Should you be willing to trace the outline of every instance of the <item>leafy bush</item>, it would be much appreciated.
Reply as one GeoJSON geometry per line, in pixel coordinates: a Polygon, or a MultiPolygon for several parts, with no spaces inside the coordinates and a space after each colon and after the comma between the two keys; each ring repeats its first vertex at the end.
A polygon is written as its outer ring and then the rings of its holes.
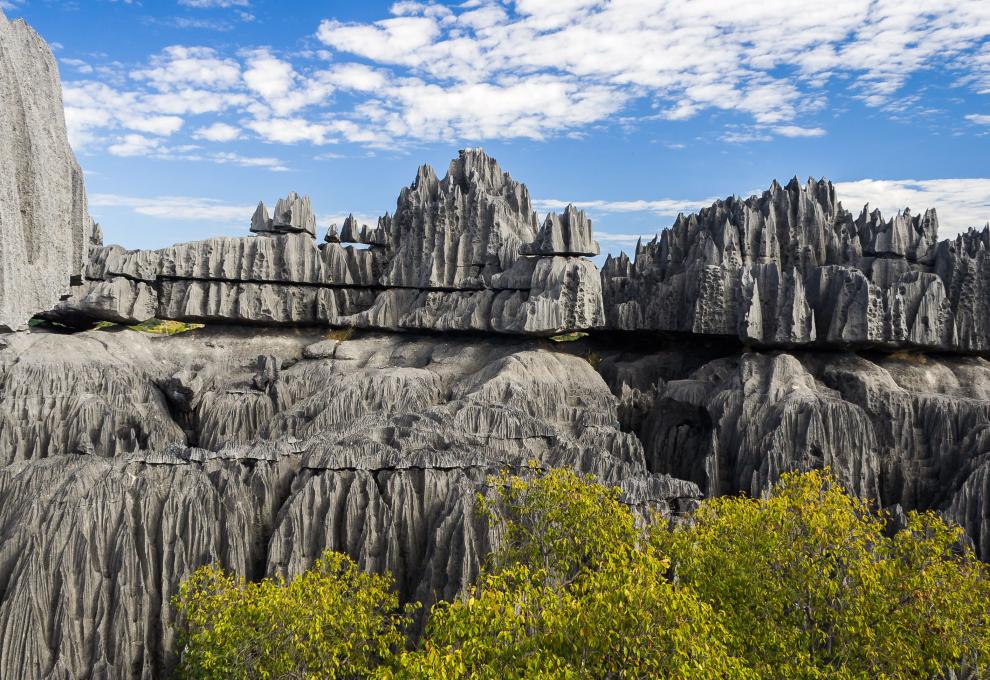
{"type": "Polygon", "coordinates": [[[183,583],[175,600],[179,624],[179,643],[182,648],[179,676],[198,679],[263,678],[356,678],[369,676],[376,668],[390,664],[393,653],[405,642],[404,630],[409,621],[408,611],[401,611],[391,576],[365,574],[346,556],[328,551],[310,570],[287,583],[277,578],[250,584],[213,566],[202,567],[183,583]]]}
{"type": "Polygon", "coordinates": [[[960,548],[961,530],[947,525],[933,513],[909,513],[907,527],[890,538],[885,532],[888,517],[871,509],[866,501],[851,497],[824,471],[785,475],[767,500],[727,497],[706,500],[695,514],[693,524],[671,532],[656,527],[651,534],[657,551],[670,556],[676,582],[691,588],[704,601],[725,614],[729,650],[745,659],[760,677],[911,678],[941,677],[948,668],[990,669],[990,584],[986,568],[969,549],[960,548]]]}
{"type": "Polygon", "coordinates": [[[960,545],[961,532],[931,514],[909,514],[906,528],[888,536],[886,517],[849,495],[824,472],[785,475],[768,499],[722,498],[702,502],[691,523],[642,522],[621,500],[619,492],[568,471],[558,470],[530,480],[504,475],[494,480],[494,492],[478,500],[500,545],[475,585],[453,601],[434,606],[421,640],[407,650],[402,631],[411,618],[400,608],[389,577],[362,574],[348,558],[330,553],[309,572],[291,582],[244,583],[208,566],[183,584],[178,600],[182,624],[182,670],[188,677],[397,678],[932,678],[956,672],[976,678],[990,673],[990,575],[969,549],[960,545]]]}

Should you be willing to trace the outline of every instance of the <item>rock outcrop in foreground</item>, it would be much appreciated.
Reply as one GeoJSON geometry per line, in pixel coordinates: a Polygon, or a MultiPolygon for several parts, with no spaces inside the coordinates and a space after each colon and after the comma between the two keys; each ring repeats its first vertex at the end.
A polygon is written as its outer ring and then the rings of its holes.
{"type": "Polygon", "coordinates": [[[934,209],[917,216],[907,210],[886,221],[866,205],[857,218],[843,208],[831,183],[824,179],[801,186],[795,178],[785,188],[775,182],[762,196],[719,201],[695,215],[678,217],[676,223],[648,244],[638,244],[634,261],[624,254],[607,260],[602,273],[608,329],[657,331],[728,336],[749,344],[777,346],[915,348],[969,353],[990,351],[990,254],[990,228],[969,231],[951,240],[937,241],[938,220],[934,209]]]}
{"type": "Polygon", "coordinates": [[[25,327],[32,316],[52,308],[69,291],[71,280],[81,275],[94,227],[88,213],[82,172],[69,145],[65,124],[57,64],[47,44],[23,21],[9,22],[0,10],[0,328],[16,329],[25,327]]]}
{"type": "Polygon", "coordinates": [[[0,677],[167,677],[176,655],[170,600],[182,578],[200,565],[214,561],[251,577],[302,572],[326,547],[350,553],[365,569],[393,571],[403,598],[430,602],[451,597],[474,576],[492,540],[473,503],[491,474],[537,466],[565,466],[589,472],[622,487],[629,502],[667,514],[685,511],[701,495],[696,484],[648,472],[640,440],[619,428],[619,402],[586,360],[525,340],[442,339],[404,335],[371,335],[338,343],[314,331],[203,330],[161,339],[124,329],[66,335],[39,333],[13,335],[0,353],[0,533],[3,537],[3,588],[0,598],[0,677]]]}

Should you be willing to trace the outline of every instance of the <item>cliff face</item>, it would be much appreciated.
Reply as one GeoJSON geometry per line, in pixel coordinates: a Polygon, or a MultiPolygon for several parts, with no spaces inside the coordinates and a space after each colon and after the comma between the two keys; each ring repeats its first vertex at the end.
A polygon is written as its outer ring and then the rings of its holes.
{"type": "Polygon", "coordinates": [[[427,602],[454,595],[476,572],[491,544],[486,526],[474,511],[474,493],[485,490],[487,477],[504,469],[526,471],[531,465],[573,467],[622,486],[629,502],[667,514],[683,511],[700,495],[697,485],[647,471],[641,441],[618,427],[618,401],[584,358],[550,351],[540,342],[373,335],[338,343],[310,330],[295,332],[218,329],[156,339],[127,330],[61,335],[38,333],[13,335],[0,353],[0,452],[0,535],[4,536],[0,624],[0,677],[167,677],[175,652],[170,601],[182,579],[199,565],[215,561],[252,577],[300,573],[327,547],[348,552],[366,569],[393,571],[403,597],[427,602]]]}
{"type": "Polygon", "coordinates": [[[10,329],[23,328],[34,314],[52,308],[69,290],[71,278],[81,276],[93,225],[87,212],[83,175],[70,147],[66,132],[57,65],[46,43],[22,21],[9,22],[0,10],[0,150],[0,259],[0,327],[10,329]]]}
{"type": "Polygon", "coordinates": [[[294,194],[256,212],[243,238],[216,238],[147,252],[100,245],[91,234],[79,169],[67,148],[52,54],[29,28],[0,17],[0,325],[19,327],[33,313],[88,329],[98,320],[131,323],[156,318],[209,322],[209,327],[172,337],[155,337],[118,327],[67,334],[37,329],[0,337],[0,678],[168,678],[177,658],[170,597],[194,568],[212,561],[252,578],[300,573],[326,548],[348,552],[364,569],[394,572],[402,598],[430,603],[453,596],[474,577],[496,538],[474,510],[475,493],[489,491],[488,476],[506,469],[527,475],[555,465],[577,469],[621,487],[626,503],[668,518],[689,512],[703,495],[765,493],[784,471],[828,466],[850,490],[893,510],[932,509],[963,526],[982,559],[990,560],[990,341],[987,297],[989,230],[938,243],[935,211],[885,220],[866,209],[856,218],[841,207],[828,181],[776,185],[759,197],[727,199],[677,223],[629,257],[610,258],[600,275],[588,258],[598,252],[590,220],[572,206],[539,222],[526,189],[480,150],[462,151],[441,179],[426,165],[375,227],[350,219],[319,242],[310,200],[294,194]],[[586,339],[559,345],[540,336],[591,330],[586,339]]]}

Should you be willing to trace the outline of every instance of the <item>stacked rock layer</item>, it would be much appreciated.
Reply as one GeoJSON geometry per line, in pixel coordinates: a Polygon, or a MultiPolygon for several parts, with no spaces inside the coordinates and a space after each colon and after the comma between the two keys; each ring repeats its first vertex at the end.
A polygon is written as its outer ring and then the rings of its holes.
{"type": "Polygon", "coordinates": [[[278,202],[273,217],[261,203],[250,223],[256,237],[210,239],[153,251],[127,251],[117,246],[93,248],[82,284],[47,317],[74,323],[96,320],[135,323],[155,317],[186,321],[321,325],[399,330],[458,330],[541,335],[600,328],[604,322],[599,272],[584,256],[597,254],[589,219],[571,207],[562,216],[550,215],[540,228],[525,186],[515,181],[482,151],[462,151],[441,181],[429,166],[421,167],[413,185],[401,191],[394,216],[384,215],[376,228],[360,227],[349,217],[341,233],[332,226],[324,243],[317,245],[315,220],[309,198],[292,194],[278,202]]]}
{"type": "Polygon", "coordinates": [[[990,314],[988,288],[990,230],[970,231],[949,241],[937,241],[938,220],[934,209],[917,216],[906,210],[888,221],[866,207],[856,218],[838,203],[834,186],[824,179],[801,186],[795,179],[784,188],[775,182],[762,196],[720,201],[690,217],[679,216],[675,224],[650,243],[637,245],[634,261],[624,254],[607,260],[602,273],[608,329],[643,330],[729,336],[747,344],[785,346],[913,348],[982,353],[990,350],[990,314]]]}

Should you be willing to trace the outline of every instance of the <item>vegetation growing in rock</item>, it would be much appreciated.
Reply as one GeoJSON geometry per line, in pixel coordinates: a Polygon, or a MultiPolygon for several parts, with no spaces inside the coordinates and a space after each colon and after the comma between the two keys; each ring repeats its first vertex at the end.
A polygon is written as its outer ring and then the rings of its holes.
{"type": "Polygon", "coordinates": [[[184,649],[181,668],[190,677],[568,678],[711,677],[746,678],[930,678],[954,670],[980,677],[990,670],[990,573],[960,541],[961,533],[932,514],[909,514],[905,528],[891,535],[887,517],[847,494],[825,471],[785,475],[767,500],[728,497],[704,501],[689,524],[646,521],[622,502],[618,491],[562,469],[528,481],[503,474],[478,504],[501,543],[476,583],[456,600],[434,606],[422,637],[407,644],[401,631],[412,620],[392,593],[390,577],[362,574],[347,557],[328,553],[311,571],[290,582],[243,583],[213,567],[203,567],[184,584],[177,600],[184,649]]]}

